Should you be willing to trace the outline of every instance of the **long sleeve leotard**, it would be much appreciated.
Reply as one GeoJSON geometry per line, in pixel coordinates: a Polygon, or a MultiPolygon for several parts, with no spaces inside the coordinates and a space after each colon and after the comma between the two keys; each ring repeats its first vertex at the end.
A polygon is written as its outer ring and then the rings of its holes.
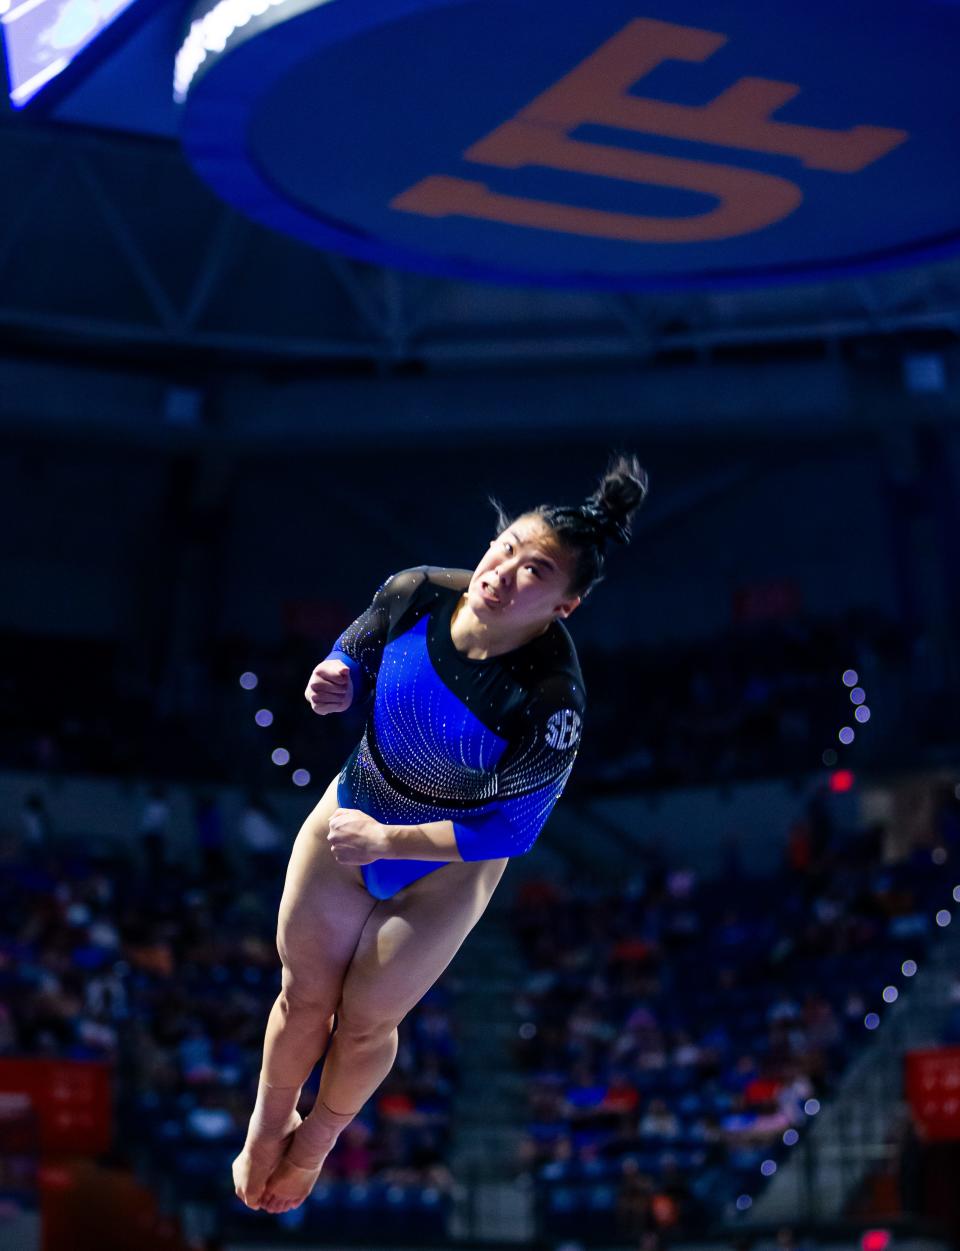
{"type": "MultiPolygon", "coordinates": [[[[364,812],[385,824],[416,824],[451,819],[459,853],[465,862],[523,854],[531,848],[572,771],[580,740],[585,704],[583,681],[572,639],[560,621],[517,650],[487,659],[471,659],[454,647],[450,632],[454,610],[471,577],[470,571],[421,566],[392,575],[379,589],[369,609],[342,633],[329,655],[344,662],[351,671],[355,702],[372,697],[364,734],[338,777],[338,804],[364,812]]],[[[361,868],[370,894],[382,900],[447,862],[380,859],[361,868]]]]}

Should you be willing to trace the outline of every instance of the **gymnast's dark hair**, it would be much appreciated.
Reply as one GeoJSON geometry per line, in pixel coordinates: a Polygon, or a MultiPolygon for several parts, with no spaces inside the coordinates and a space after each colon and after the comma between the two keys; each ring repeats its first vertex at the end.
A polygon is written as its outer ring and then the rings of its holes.
{"type": "MultiPolygon", "coordinates": [[[[607,544],[611,541],[623,545],[630,541],[633,515],[643,502],[648,492],[648,476],[635,455],[614,452],[596,490],[579,506],[541,504],[516,516],[538,517],[550,528],[558,541],[574,555],[575,563],[569,593],[584,598],[596,584],[603,580],[607,544]]],[[[518,518],[511,518],[497,499],[491,497],[500,534],[518,518]]]]}

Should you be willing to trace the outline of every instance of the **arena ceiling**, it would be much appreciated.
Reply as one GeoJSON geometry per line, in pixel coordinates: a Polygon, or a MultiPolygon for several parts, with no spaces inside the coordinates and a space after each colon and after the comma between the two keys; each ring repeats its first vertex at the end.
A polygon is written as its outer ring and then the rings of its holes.
{"type": "Polygon", "coordinates": [[[557,362],[652,363],[688,357],[702,361],[740,351],[829,354],[878,338],[902,348],[952,345],[960,334],[960,263],[950,259],[825,281],[768,284],[756,288],[655,291],[569,290],[431,276],[314,248],[259,225],[226,204],[199,180],[182,152],[169,77],[190,6],[177,0],[138,0],[72,65],[22,110],[5,103],[0,118],[0,329],[12,350],[97,352],[99,358],[147,357],[167,362],[265,363],[384,374],[399,370],[445,371],[482,366],[548,366],[557,362]]]}

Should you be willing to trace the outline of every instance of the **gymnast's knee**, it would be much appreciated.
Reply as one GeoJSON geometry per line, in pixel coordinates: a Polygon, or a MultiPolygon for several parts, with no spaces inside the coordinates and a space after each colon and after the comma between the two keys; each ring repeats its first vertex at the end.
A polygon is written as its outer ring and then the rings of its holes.
{"type": "Polygon", "coordinates": [[[389,1040],[398,1030],[398,1022],[383,1014],[375,1015],[369,1011],[352,1008],[348,1002],[341,1002],[337,1011],[337,1032],[350,1042],[354,1046],[378,1046],[389,1040]]]}
{"type": "Polygon", "coordinates": [[[325,1019],[331,1018],[335,1011],[336,993],[314,981],[299,977],[284,963],[281,988],[277,1002],[280,1013],[286,1020],[294,1016],[299,1018],[314,1017],[325,1019]]]}

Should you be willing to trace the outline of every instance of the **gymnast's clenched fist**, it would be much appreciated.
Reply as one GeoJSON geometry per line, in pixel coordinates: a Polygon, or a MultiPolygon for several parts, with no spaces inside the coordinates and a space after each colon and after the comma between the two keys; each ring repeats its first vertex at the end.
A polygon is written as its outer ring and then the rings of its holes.
{"type": "Polygon", "coordinates": [[[328,658],[316,666],[308,681],[304,694],[307,701],[314,712],[321,715],[346,711],[351,705],[354,693],[351,671],[342,661],[328,658]]]}
{"type": "Polygon", "coordinates": [[[339,808],[330,816],[327,839],[335,859],[342,864],[363,865],[375,860],[389,856],[391,846],[389,828],[359,810],[339,808]]]}

